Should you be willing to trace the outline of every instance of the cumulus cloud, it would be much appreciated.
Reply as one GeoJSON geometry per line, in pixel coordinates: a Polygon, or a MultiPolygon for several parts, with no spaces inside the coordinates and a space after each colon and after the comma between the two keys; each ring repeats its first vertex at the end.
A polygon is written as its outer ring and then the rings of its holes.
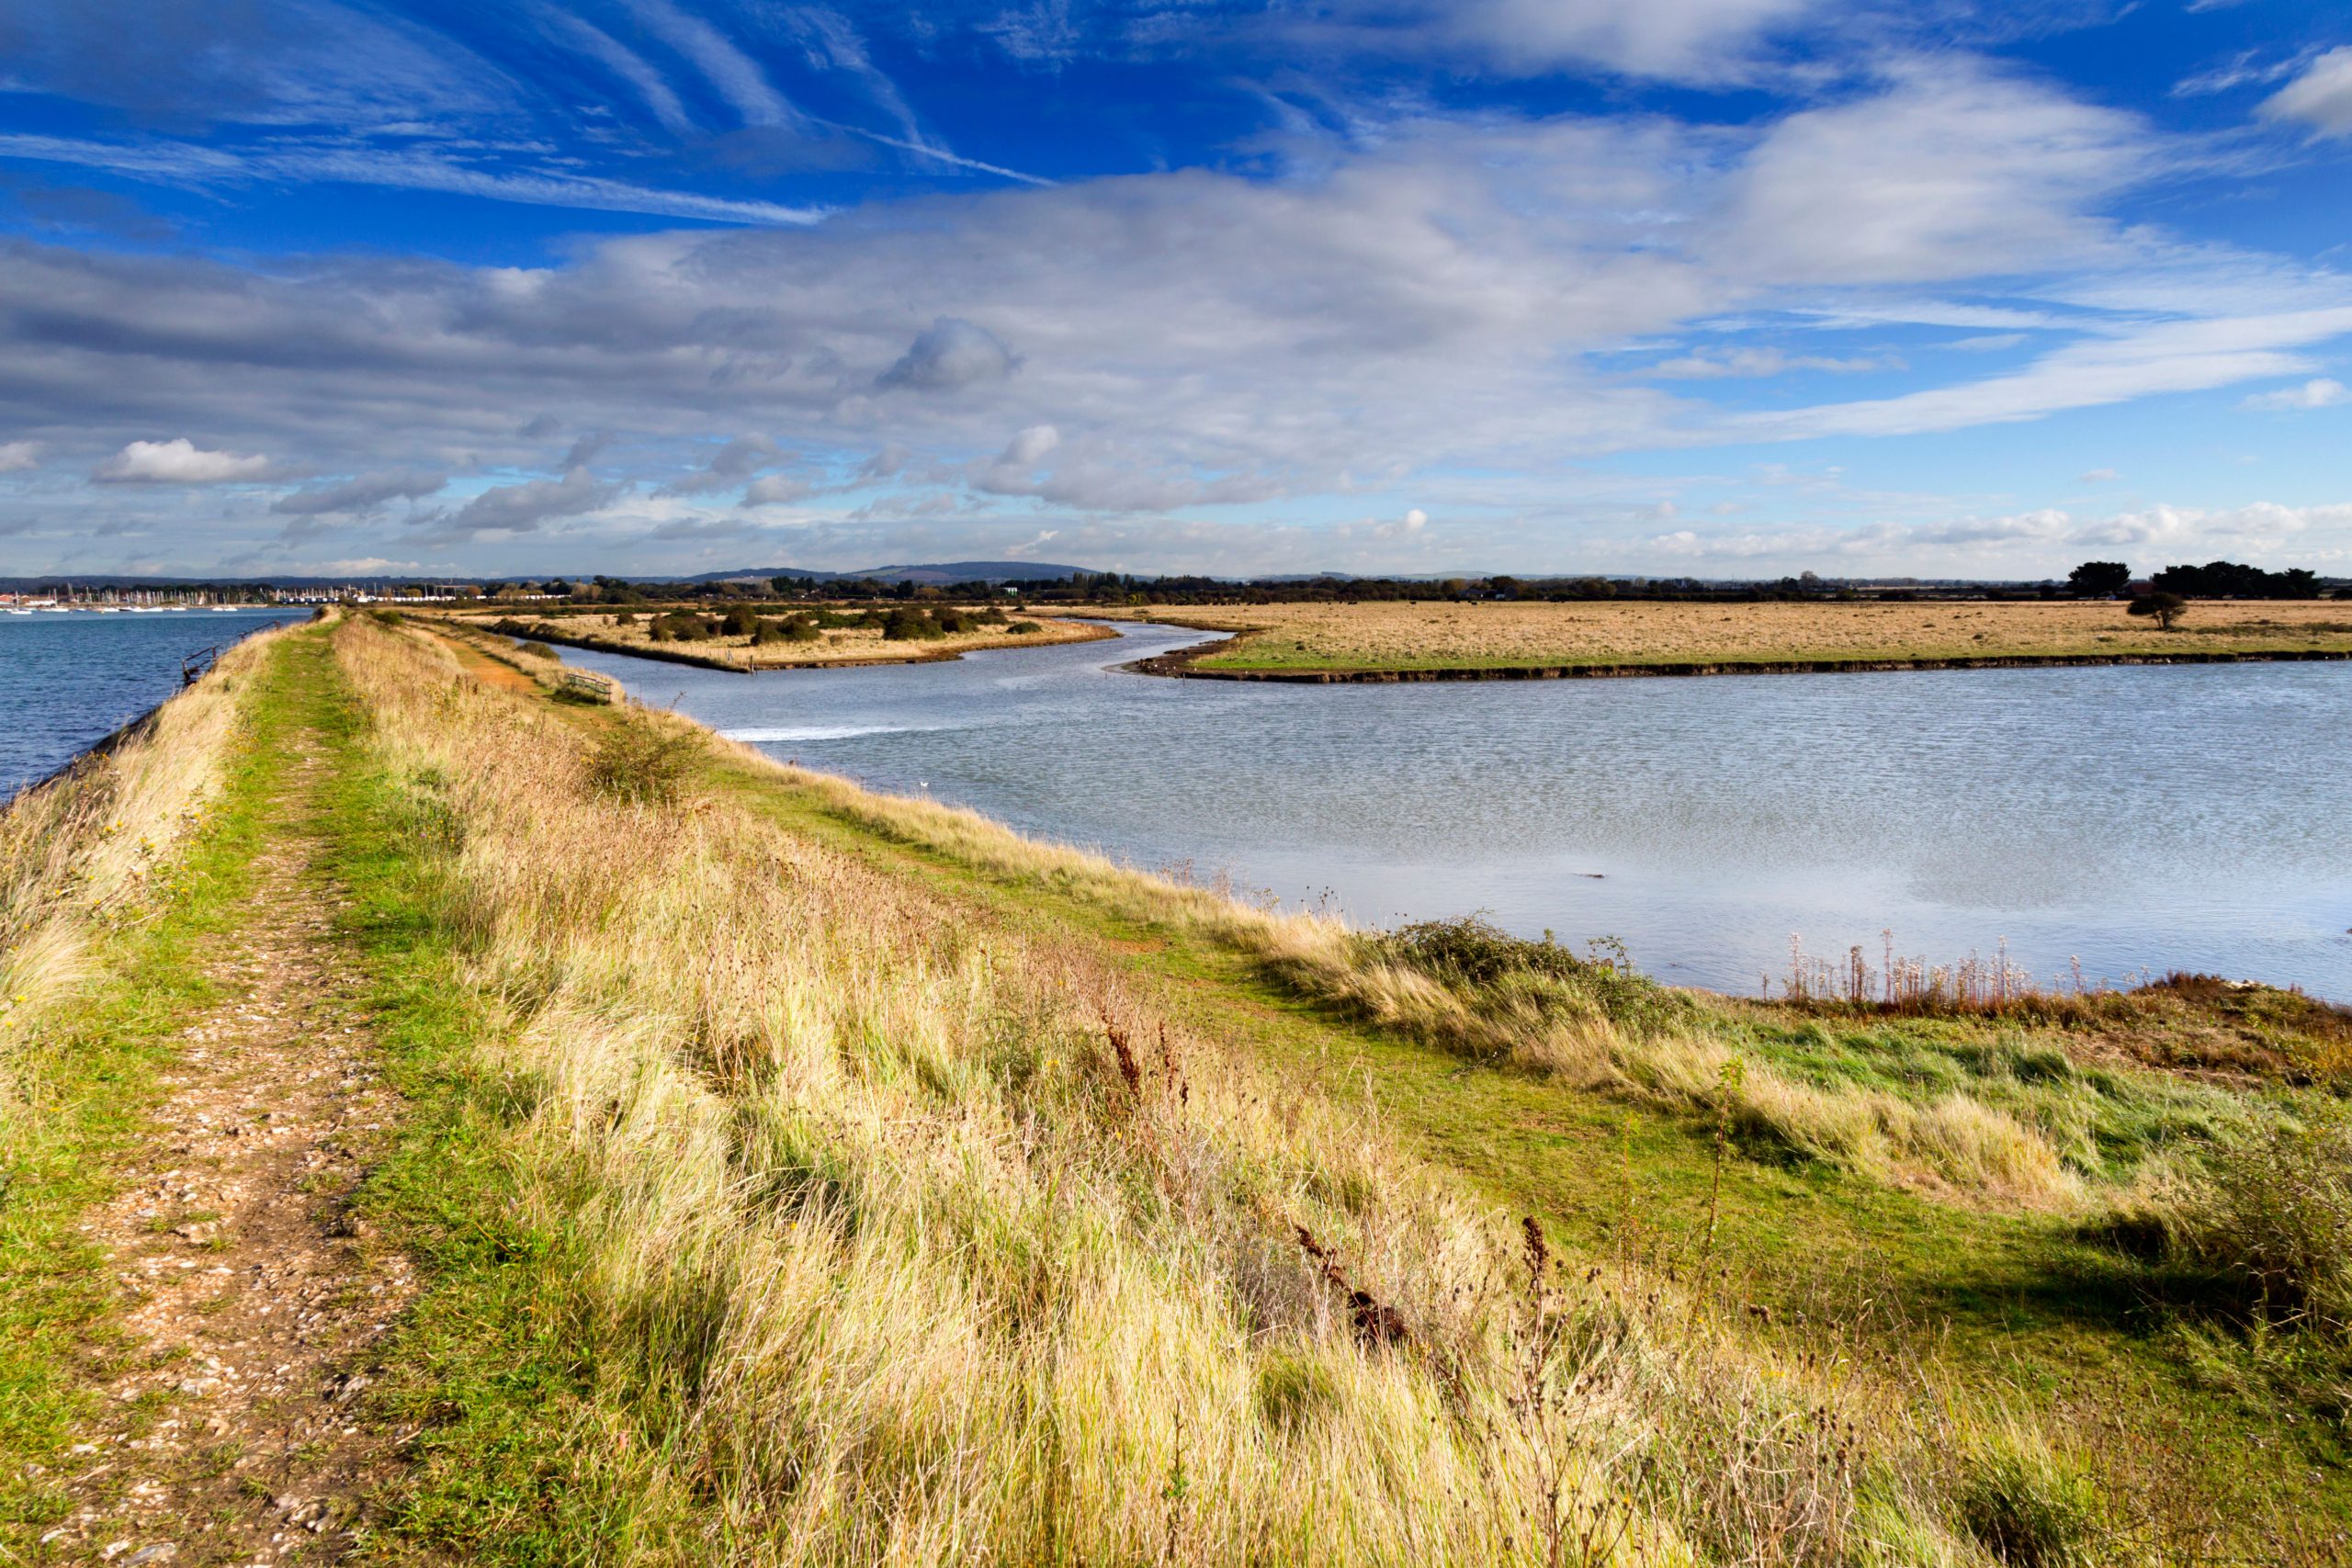
{"type": "Polygon", "coordinates": [[[918,335],[905,353],[876,378],[880,389],[907,388],[936,391],[954,391],[980,383],[1005,379],[1018,366],[1017,358],[995,334],[967,320],[943,315],[918,335]]]}
{"type": "Polygon", "coordinates": [[[2317,137],[2352,136],[2352,46],[2335,48],[2315,58],[2301,74],[2262,103],[2256,112],[2267,120],[2290,122],[2306,127],[2317,137]]]}
{"type": "Polygon", "coordinates": [[[307,487],[280,497],[270,509],[277,513],[302,517],[366,512],[398,499],[419,499],[437,492],[448,483],[447,474],[414,469],[360,474],[350,479],[307,487]]]}
{"type": "Polygon", "coordinates": [[[2303,411],[2329,407],[2344,402],[2348,395],[2344,384],[2331,378],[2321,378],[2309,380],[2298,386],[2250,396],[2244,400],[2243,406],[2252,410],[2270,412],[2303,411]]]}
{"type": "Polygon", "coordinates": [[[201,449],[185,437],[160,442],[135,440],[101,464],[91,477],[99,483],[205,485],[266,479],[274,469],[270,459],[264,456],[201,449]]]}
{"type": "Polygon", "coordinates": [[[40,443],[29,441],[0,442],[0,473],[23,471],[37,467],[41,447],[40,443]]]}

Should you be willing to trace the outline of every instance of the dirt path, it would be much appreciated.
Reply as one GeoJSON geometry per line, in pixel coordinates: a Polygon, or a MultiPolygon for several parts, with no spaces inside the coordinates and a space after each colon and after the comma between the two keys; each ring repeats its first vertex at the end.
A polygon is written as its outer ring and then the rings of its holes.
{"type": "Polygon", "coordinates": [[[74,1447],[76,1513],[44,1541],[44,1561],[245,1564],[334,1561],[368,1523],[366,1495],[394,1466],[390,1441],[359,1427],[349,1402],[366,1385],[369,1349],[415,1292],[411,1267],[343,1208],[395,1108],[358,1004],[359,976],[335,942],[334,895],[311,871],[319,849],[305,810],[325,764],[307,736],[300,736],[245,928],[215,967],[232,999],[188,1029],[157,1114],[158,1134],[133,1162],[127,1190],[84,1222],[120,1287],[130,1346],[108,1363],[107,1419],[74,1447]]]}

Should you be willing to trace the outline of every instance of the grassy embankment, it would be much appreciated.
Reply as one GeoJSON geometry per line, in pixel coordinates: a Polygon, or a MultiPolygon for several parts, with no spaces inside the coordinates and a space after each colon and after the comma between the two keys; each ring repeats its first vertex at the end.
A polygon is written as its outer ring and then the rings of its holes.
{"type": "Polygon", "coordinates": [[[1280,604],[1114,612],[1125,616],[1243,634],[1189,666],[1193,672],[1309,676],[1315,673],[1689,670],[1983,661],[2084,662],[2165,658],[2352,656],[2352,607],[2341,603],[2199,602],[2170,633],[2128,615],[2122,603],[1692,604],[1660,602],[1432,604],[1280,604]]]}
{"type": "Polygon", "coordinates": [[[825,668],[945,660],[979,649],[1099,640],[1114,635],[1098,625],[1006,610],[1002,605],[814,605],[793,604],[733,605],[720,611],[703,604],[635,606],[613,612],[573,608],[508,610],[447,615],[449,621],[484,630],[496,626],[555,645],[582,647],[734,671],[825,668]],[[881,622],[899,611],[902,635],[894,637],[881,622]]]}
{"type": "Polygon", "coordinates": [[[115,1190],[122,1152],[149,1133],[148,1111],[180,1025],[222,995],[208,960],[244,911],[252,857],[265,846],[282,758],[280,716],[245,702],[268,657],[266,638],[233,649],[198,687],[175,698],[114,747],[22,795],[0,818],[0,1560],[20,1561],[60,1507],[59,1464],[102,1395],[100,1383],[135,1348],[114,1332],[115,1292],[75,1227],[80,1213],[115,1190]]]}
{"type": "MultiPolygon", "coordinates": [[[[2228,1294],[2247,1273],[2222,1238],[2191,1151],[2319,1103],[2272,1080],[2333,1077],[2343,1021],[2273,993],[2199,992],[1902,1013],[1722,1003],[1462,929],[1385,938],[1255,910],[1018,838],[973,818],[781,768],[659,716],[562,706],[515,689],[552,668],[521,653],[473,680],[444,644],[357,621],[283,641],[275,713],[314,725],[340,763],[325,821],[410,1116],[359,1201],[434,1279],[394,1351],[380,1416],[414,1439],[395,1534],[375,1547],[496,1561],[2186,1562],[2224,1538],[2266,1562],[2321,1553],[2345,1506],[2327,1399],[2332,1338],[2228,1294]],[[2183,1243],[2160,1262],[2081,1239],[2122,1214],[2141,1243],[2167,1220],[2183,1243]],[[1519,1214],[1543,1218],[1533,1285],[1519,1214]]],[[[2332,1303],[2324,1279],[2287,1270],[2276,1305],[2332,1303]]]]}
{"type": "Polygon", "coordinates": [[[857,1558],[895,1539],[910,1557],[1543,1560],[1544,1518],[1646,1560],[1971,1562],[2041,1550],[2113,1561],[2320,1529],[2343,1506],[2325,1429],[2246,1354],[2242,1322],[2189,1302],[2177,1325],[2138,1296],[2180,1271],[2081,1241],[2079,1226],[2162,1201],[2141,1179],[2177,1140],[2270,1113],[2260,1098],[2090,1056],[2189,1053],[2252,1070],[2327,1070],[2338,1020],[2271,996],[2233,998],[2245,1019],[2186,992],[2006,1014],[1883,1018],[1715,1005],[1586,968],[1480,976],[1477,951],[1396,948],[1319,921],[1277,918],[685,736],[686,800],[664,804],[659,744],[598,745],[599,728],[659,736],[659,717],[564,712],[466,683],[374,627],[352,627],[342,652],[377,724],[377,850],[405,898],[392,970],[427,1011],[492,1010],[435,1029],[477,1145],[495,1152],[517,1227],[422,1314],[405,1398],[425,1415],[462,1386],[461,1416],[431,1430],[410,1520],[428,1540],[531,1554],[621,1528],[654,1556],[728,1547],[795,1561],[857,1558]],[[1540,1293],[1499,1201],[1555,1224],[1540,1293]]]}

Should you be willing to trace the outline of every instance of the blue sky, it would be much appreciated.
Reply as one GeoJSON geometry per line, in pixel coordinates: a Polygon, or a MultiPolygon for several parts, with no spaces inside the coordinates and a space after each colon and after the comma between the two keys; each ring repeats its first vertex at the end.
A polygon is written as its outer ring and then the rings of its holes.
{"type": "Polygon", "coordinates": [[[0,571],[622,573],[1007,556],[1154,570],[2043,576],[2093,556],[2149,567],[2216,556],[2352,572],[2352,11],[2312,2],[1852,6],[1822,0],[1350,0],[1295,6],[1008,4],[876,8],[727,3],[0,2],[0,571]]]}

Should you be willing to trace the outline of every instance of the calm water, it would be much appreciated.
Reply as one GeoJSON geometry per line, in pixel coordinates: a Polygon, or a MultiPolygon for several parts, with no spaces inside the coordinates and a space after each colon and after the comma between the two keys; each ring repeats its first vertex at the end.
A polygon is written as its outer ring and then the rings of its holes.
{"type": "Polygon", "coordinates": [[[79,751],[156,705],[180,687],[182,657],[214,645],[226,645],[264,626],[305,616],[307,611],[242,611],[227,613],[197,610],[152,614],[36,613],[27,615],[0,613],[0,802],[69,761],[79,751]]]}
{"type": "Polygon", "coordinates": [[[1762,973],[1784,974],[1792,932],[1818,953],[1862,943],[1874,964],[1887,927],[1901,952],[1944,963],[2007,941],[2014,959],[2052,979],[2077,959],[2092,979],[2187,967],[2294,985],[2352,1000],[2352,664],[2205,666],[1378,686],[1304,686],[1172,681],[1116,673],[1108,665],[1198,639],[1198,633],[1141,627],[1120,642],[983,654],[953,663],[746,677],[597,655],[568,654],[778,756],[975,807],[1029,832],[1102,848],[1145,867],[1186,861],[1300,903],[1329,893],[1351,916],[1373,921],[1484,910],[1521,932],[1619,936],[1659,976],[1753,994],[1762,973]]]}

